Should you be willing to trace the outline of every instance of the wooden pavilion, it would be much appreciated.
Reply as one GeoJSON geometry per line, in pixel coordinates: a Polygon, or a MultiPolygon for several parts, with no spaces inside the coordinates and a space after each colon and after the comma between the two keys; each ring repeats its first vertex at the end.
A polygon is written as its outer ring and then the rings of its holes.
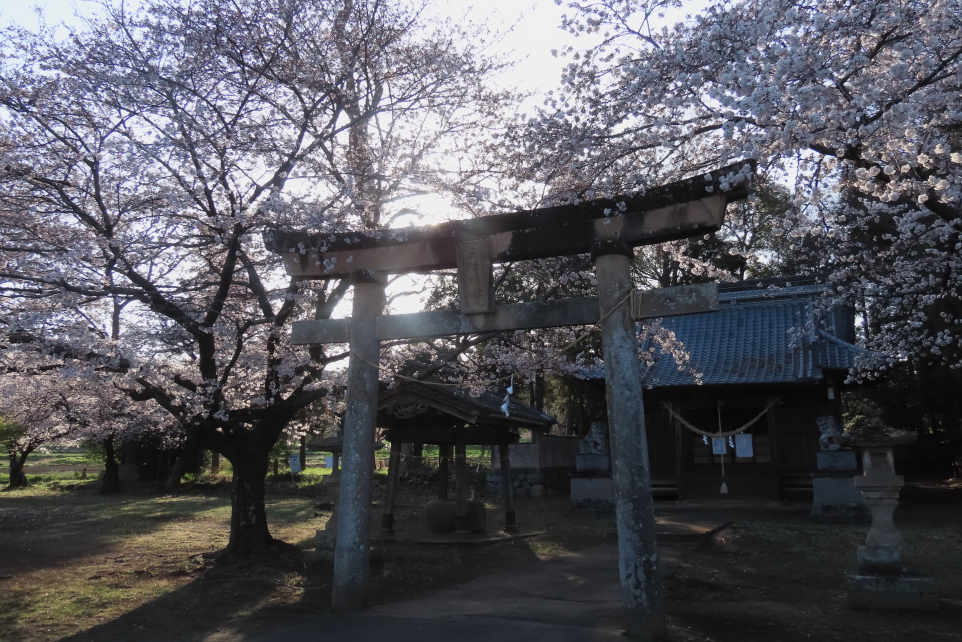
{"type": "MultiPolygon", "coordinates": [[[[405,382],[379,394],[377,410],[377,426],[385,430],[385,439],[391,443],[388,486],[382,523],[384,529],[392,529],[402,446],[406,443],[438,445],[440,456],[438,483],[438,500],[449,500],[449,468],[452,457],[455,465],[455,531],[468,530],[468,474],[466,462],[466,445],[499,446],[501,469],[505,479],[511,480],[508,445],[518,441],[521,428],[547,432],[556,419],[512,398],[507,403],[507,412],[504,411],[504,394],[486,392],[476,397],[445,384],[414,382],[405,382]]],[[[504,485],[505,531],[515,530],[517,526],[510,481],[504,485]]]]}

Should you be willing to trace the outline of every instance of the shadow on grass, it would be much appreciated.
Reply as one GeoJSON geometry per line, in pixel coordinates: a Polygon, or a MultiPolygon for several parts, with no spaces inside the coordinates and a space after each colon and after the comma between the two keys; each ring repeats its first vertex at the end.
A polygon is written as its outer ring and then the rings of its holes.
{"type": "MultiPolygon", "coordinates": [[[[160,497],[126,491],[114,496],[98,496],[93,487],[83,491],[0,495],[0,535],[3,539],[3,566],[13,559],[15,579],[0,581],[0,638],[36,642],[54,639],[118,641],[187,640],[238,640],[258,638],[304,619],[329,616],[331,567],[323,564],[305,568],[299,557],[269,556],[243,564],[212,565],[196,555],[226,545],[229,510],[228,490],[160,497]]],[[[380,561],[372,571],[372,605],[397,602],[503,570],[516,568],[538,558],[613,539],[614,522],[565,518],[565,497],[518,502],[518,517],[523,529],[554,531],[537,540],[517,540],[481,547],[380,544],[373,558],[380,561]]],[[[315,499],[297,493],[268,499],[273,531],[292,542],[311,531],[315,499]]],[[[433,494],[406,493],[409,506],[398,511],[398,529],[424,529],[420,505],[433,494]]],[[[502,523],[502,512],[496,506],[489,512],[493,529],[502,523]]]]}
{"type": "MultiPolygon", "coordinates": [[[[268,638],[288,627],[315,620],[337,617],[330,608],[332,567],[326,563],[303,565],[298,557],[277,554],[265,556],[242,563],[215,563],[188,584],[144,604],[110,621],[62,639],[66,642],[166,642],[171,639],[186,642],[229,640],[233,642],[268,638]]],[[[370,602],[372,606],[401,601],[468,581],[478,577],[539,560],[531,548],[522,540],[485,547],[432,546],[408,544],[389,544],[374,551],[372,568],[370,602]]]]}
{"type": "Polygon", "coordinates": [[[74,558],[108,554],[121,541],[132,536],[149,534],[171,521],[196,519],[212,512],[224,512],[229,503],[227,496],[199,497],[168,497],[148,496],[133,491],[109,495],[97,495],[98,482],[92,481],[72,490],[35,494],[29,489],[12,491],[0,494],[0,535],[3,539],[4,566],[8,572],[21,573],[34,570],[67,566],[74,558]]]}
{"type": "MultiPolygon", "coordinates": [[[[272,632],[316,617],[327,618],[334,616],[330,608],[332,569],[330,563],[303,564],[299,557],[277,554],[264,556],[244,563],[209,563],[188,583],[146,602],[115,618],[64,639],[72,642],[136,640],[140,642],[176,640],[189,642],[256,639],[267,636],[272,632]]],[[[515,540],[486,546],[434,546],[392,543],[378,544],[372,553],[370,604],[375,606],[402,601],[500,571],[517,567],[539,559],[529,540],[515,540]]],[[[396,512],[396,528],[409,533],[426,530],[421,507],[423,497],[415,493],[406,495],[409,504],[396,512]]],[[[273,517],[287,521],[304,519],[303,510],[291,504],[271,508],[273,517]]],[[[539,524],[563,506],[563,502],[550,509],[534,504],[528,517],[539,524]]],[[[372,521],[379,522],[379,510],[372,521]]],[[[525,515],[519,505],[519,516],[525,515]]]]}
{"type": "Polygon", "coordinates": [[[62,639],[74,642],[119,642],[128,640],[140,642],[180,641],[189,642],[222,638],[233,640],[244,639],[251,632],[261,635],[276,627],[309,615],[328,613],[330,600],[329,567],[313,569],[307,573],[297,557],[275,554],[240,563],[233,562],[209,564],[189,583],[145,603],[109,621],[62,639]],[[316,585],[310,582],[325,580],[316,585]]]}

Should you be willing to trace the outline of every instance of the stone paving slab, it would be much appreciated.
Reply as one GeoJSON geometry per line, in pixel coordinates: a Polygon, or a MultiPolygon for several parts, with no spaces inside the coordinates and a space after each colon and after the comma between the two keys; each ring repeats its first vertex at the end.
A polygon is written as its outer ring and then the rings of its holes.
{"type": "Polygon", "coordinates": [[[525,539],[545,534],[547,531],[526,531],[514,533],[499,531],[490,531],[483,533],[454,533],[442,534],[424,533],[384,535],[371,539],[375,543],[411,543],[429,545],[448,545],[481,546],[519,539],[525,539]]]}
{"type": "Polygon", "coordinates": [[[371,615],[363,618],[357,617],[338,619],[320,620],[289,629],[279,629],[270,635],[255,640],[259,642],[275,642],[280,639],[289,642],[316,642],[320,640],[348,640],[352,642],[429,642],[448,640],[463,642],[610,642],[626,640],[619,631],[600,631],[593,628],[552,625],[488,617],[435,619],[428,621],[371,615]]]}
{"type": "MultiPolygon", "coordinates": [[[[656,538],[659,543],[701,543],[732,522],[721,514],[689,511],[656,515],[656,538]]],[[[453,534],[407,533],[386,534],[372,538],[374,543],[413,543],[427,545],[454,545],[477,546],[492,544],[517,539],[523,539],[545,534],[547,531],[524,531],[517,533],[508,533],[500,531],[489,531],[485,533],[469,534],[453,534]]],[[[584,519],[595,519],[602,518],[590,511],[582,513],[584,519]]]]}
{"type": "Polygon", "coordinates": [[[621,603],[617,567],[617,545],[607,544],[594,547],[560,558],[525,564],[517,568],[479,578],[451,588],[423,595],[408,601],[378,606],[361,613],[345,616],[319,617],[256,639],[260,641],[311,642],[321,639],[343,639],[355,642],[421,642],[439,639],[456,639],[460,642],[569,642],[609,642],[622,639],[620,624],[621,603]]]}
{"type": "MultiPolygon", "coordinates": [[[[618,549],[616,544],[602,544],[557,558],[527,563],[515,568],[478,578],[450,588],[421,595],[410,600],[377,606],[361,613],[310,618],[287,628],[277,628],[269,636],[239,638],[259,642],[311,642],[342,639],[354,642],[424,642],[428,640],[456,639],[460,642],[609,642],[623,639],[621,621],[621,592],[618,574],[618,549]]],[[[703,541],[730,522],[730,516],[709,512],[684,511],[657,516],[661,573],[667,576],[691,548],[690,543],[703,541]]]]}
{"type": "MultiPolygon", "coordinates": [[[[617,544],[603,544],[559,558],[525,564],[513,569],[478,578],[457,586],[419,596],[411,600],[378,606],[357,614],[311,618],[290,627],[276,629],[268,636],[239,639],[259,642],[315,642],[320,639],[342,639],[354,642],[423,642],[427,640],[456,639],[461,642],[611,642],[624,639],[620,619],[622,607],[618,568],[617,544]]],[[[660,548],[662,574],[670,574],[690,547],[665,545],[660,548]]]]}

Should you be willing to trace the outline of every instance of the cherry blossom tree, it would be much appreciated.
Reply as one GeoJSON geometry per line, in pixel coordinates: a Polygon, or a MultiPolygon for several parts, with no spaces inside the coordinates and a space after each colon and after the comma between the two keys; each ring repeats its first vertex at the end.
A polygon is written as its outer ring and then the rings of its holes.
{"type": "Polygon", "coordinates": [[[261,233],[279,225],[323,231],[384,227],[400,214],[417,211],[409,197],[444,189],[463,190],[469,155],[456,172],[441,156],[467,150],[511,100],[508,94],[487,89],[487,77],[500,66],[480,55],[469,27],[429,24],[418,8],[368,0],[236,0],[232,2],[151,0],[138,9],[105,3],[102,12],[60,41],[52,29],[34,33],[12,28],[4,34],[0,90],[0,300],[6,358],[31,350],[52,359],[57,346],[71,355],[102,355],[101,369],[113,368],[111,384],[131,399],[161,406],[183,432],[185,447],[217,451],[233,464],[234,478],[229,555],[245,555],[278,544],[268,531],[263,488],[271,449],[294,416],[329,393],[326,365],[344,354],[291,348],[285,326],[296,317],[326,318],[348,290],[347,281],[313,284],[286,277],[278,259],[265,250],[261,233]]]}
{"type": "Polygon", "coordinates": [[[12,419],[5,417],[0,417],[0,443],[6,449],[9,463],[9,477],[7,489],[20,488],[27,486],[27,480],[23,468],[25,459],[21,445],[21,440],[25,432],[24,427],[12,419]]]}
{"type": "Polygon", "coordinates": [[[24,382],[18,377],[7,375],[0,377],[0,441],[6,449],[10,468],[9,489],[28,486],[24,466],[30,454],[47,444],[69,438],[77,432],[78,426],[69,421],[67,414],[74,401],[61,381],[59,371],[29,378],[24,382]]]}
{"type": "Polygon", "coordinates": [[[797,223],[791,215],[794,205],[789,190],[776,182],[758,180],[755,193],[744,200],[729,205],[722,229],[710,235],[639,248],[632,264],[634,281],[649,287],[664,287],[717,281],[724,282],[795,274],[802,266],[810,267],[799,254],[799,244],[789,241],[790,232],[797,223]]]}
{"type": "Polygon", "coordinates": [[[782,229],[799,248],[824,258],[821,265],[832,270],[838,298],[856,303],[878,323],[867,344],[891,356],[889,363],[912,356],[962,365],[962,335],[958,305],[962,280],[962,98],[960,92],[962,49],[962,4],[957,0],[861,1],[853,0],[721,0],[674,27],[656,27],[662,13],[682,5],[674,0],[603,0],[571,3],[565,27],[591,40],[587,51],[570,50],[562,88],[514,140],[519,181],[549,184],[557,200],[638,190],[667,179],[699,173],[737,159],[755,158],[764,176],[793,183],[794,201],[782,229]]]}

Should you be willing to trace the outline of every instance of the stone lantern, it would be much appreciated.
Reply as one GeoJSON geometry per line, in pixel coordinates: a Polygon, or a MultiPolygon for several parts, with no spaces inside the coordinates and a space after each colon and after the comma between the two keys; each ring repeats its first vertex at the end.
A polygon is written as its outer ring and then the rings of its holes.
{"type": "Polygon", "coordinates": [[[896,430],[883,425],[877,417],[864,427],[835,437],[837,443],[861,450],[864,475],[855,478],[855,483],[871,513],[872,523],[864,545],[857,548],[858,572],[846,577],[846,588],[849,605],[854,607],[926,610],[938,610],[939,604],[935,578],[912,568],[907,555],[905,542],[894,523],[893,514],[897,506],[900,489],[904,486],[903,477],[895,474],[893,446],[914,444],[918,436],[916,432],[896,430]]]}

